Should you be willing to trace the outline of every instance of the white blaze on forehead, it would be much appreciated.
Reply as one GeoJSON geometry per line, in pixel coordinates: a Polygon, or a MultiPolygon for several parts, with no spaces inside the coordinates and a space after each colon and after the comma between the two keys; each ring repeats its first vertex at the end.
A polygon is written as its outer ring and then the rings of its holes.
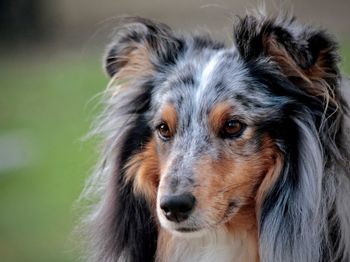
{"type": "Polygon", "coordinates": [[[209,83],[212,78],[216,68],[220,60],[220,58],[224,51],[221,51],[219,52],[213,56],[211,58],[204,68],[201,75],[199,88],[197,89],[196,96],[196,100],[197,104],[199,103],[201,98],[203,94],[205,94],[207,88],[209,83]]]}

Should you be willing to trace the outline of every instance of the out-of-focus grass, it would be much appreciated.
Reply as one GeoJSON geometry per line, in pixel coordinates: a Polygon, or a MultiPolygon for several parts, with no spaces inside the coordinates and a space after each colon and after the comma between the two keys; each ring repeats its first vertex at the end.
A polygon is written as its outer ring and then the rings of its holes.
{"type": "Polygon", "coordinates": [[[96,155],[91,142],[82,142],[81,138],[88,133],[91,122],[91,116],[96,110],[91,109],[96,106],[97,101],[89,102],[95,95],[103,90],[107,81],[102,72],[99,59],[72,59],[55,57],[51,62],[37,62],[33,64],[19,61],[0,64],[0,134],[19,134],[27,140],[30,147],[27,151],[31,160],[26,167],[20,167],[0,173],[0,261],[8,262],[17,261],[71,261],[73,256],[67,243],[73,224],[72,208],[74,200],[78,197],[83,185],[84,178],[88,175],[96,160],[96,155]]]}
{"type": "MultiPolygon", "coordinates": [[[[85,179],[96,161],[95,146],[93,142],[82,142],[81,138],[87,133],[96,110],[91,109],[97,104],[98,99],[89,102],[95,95],[103,90],[107,81],[101,70],[99,58],[82,59],[64,58],[55,57],[50,60],[32,63],[19,61],[0,62],[0,135],[12,133],[19,134],[30,142],[29,154],[33,155],[27,167],[20,167],[16,169],[0,172],[0,261],[12,262],[69,261],[75,260],[67,245],[68,238],[73,226],[72,207],[82,188],[85,179]]],[[[342,49],[343,63],[343,71],[350,74],[350,46],[342,49]]]]}

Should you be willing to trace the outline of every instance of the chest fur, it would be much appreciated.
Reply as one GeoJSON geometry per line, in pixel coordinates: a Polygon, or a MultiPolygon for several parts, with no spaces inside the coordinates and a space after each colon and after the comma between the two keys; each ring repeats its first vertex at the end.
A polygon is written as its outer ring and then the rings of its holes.
{"type": "Polygon", "coordinates": [[[236,233],[234,234],[223,229],[213,230],[214,231],[207,232],[200,236],[186,237],[170,235],[168,232],[160,232],[159,242],[158,246],[157,257],[157,262],[163,262],[167,261],[172,262],[190,262],[194,261],[203,262],[217,261],[224,262],[258,262],[258,254],[256,240],[252,235],[245,231],[236,233]]]}

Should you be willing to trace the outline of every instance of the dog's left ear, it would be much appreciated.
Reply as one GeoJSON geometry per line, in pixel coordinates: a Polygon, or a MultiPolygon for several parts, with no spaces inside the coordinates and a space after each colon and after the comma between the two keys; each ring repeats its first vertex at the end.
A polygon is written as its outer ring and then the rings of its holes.
{"type": "Polygon", "coordinates": [[[180,39],[176,38],[171,29],[166,25],[161,23],[157,23],[148,19],[137,17],[128,17],[123,20],[122,25],[118,28],[116,37],[109,47],[104,60],[104,67],[107,73],[111,77],[117,75],[118,78],[129,79],[152,75],[159,67],[174,63],[179,50],[182,48],[182,42],[180,39]]]}
{"type": "Polygon", "coordinates": [[[294,83],[309,95],[325,98],[331,102],[337,102],[336,89],[339,83],[340,76],[337,64],[338,63],[337,46],[330,36],[321,30],[316,30],[305,26],[301,26],[295,22],[293,18],[283,20],[262,18],[249,16],[240,19],[234,30],[234,37],[236,46],[243,59],[248,62],[262,58],[268,59],[276,64],[280,71],[294,83]]]}

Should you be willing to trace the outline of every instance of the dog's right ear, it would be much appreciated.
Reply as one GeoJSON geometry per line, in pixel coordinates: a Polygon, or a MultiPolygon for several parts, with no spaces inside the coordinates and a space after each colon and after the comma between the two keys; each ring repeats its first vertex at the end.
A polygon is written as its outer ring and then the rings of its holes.
{"type": "Polygon", "coordinates": [[[176,59],[179,50],[182,48],[183,44],[181,40],[175,37],[170,28],[164,24],[154,22],[154,21],[138,17],[129,17],[124,19],[121,27],[117,30],[117,34],[114,40],[108,49],[107,54],[104,60],[104,66],[107,73],[110,77],[114,77],[121,78],[126,80],[149,76],[153,74],[160,67],[174,63],[176,59]]]}

